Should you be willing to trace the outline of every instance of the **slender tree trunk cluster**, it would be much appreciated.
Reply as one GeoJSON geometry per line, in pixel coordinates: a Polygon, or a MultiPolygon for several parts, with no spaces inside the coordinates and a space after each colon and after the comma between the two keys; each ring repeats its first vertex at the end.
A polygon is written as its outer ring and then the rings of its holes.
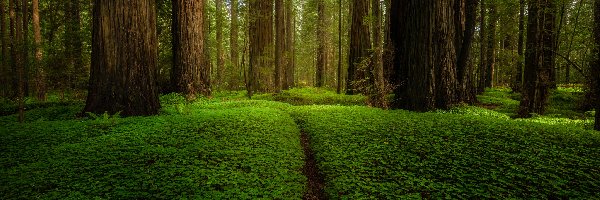
{"type": "MultiPolygon", "coordinates": [[[[230,16],[231,20],[230,25],[230,55],[232,70],[239,72],[244,71],[240,68],[239,49],[238,40],[239,36],[238,13],[238,0],[231,0],[230,11],[230,16]]],[[[229,82],[229,89],[236,90],[240,85],[240,81],[243,77],[239,74],[231,74],[229,82]]]]}
{"type": "Polygon", "coordinates": [[[346,94],[352,95],[353,94],[368,94],[366,81],[371,63],[369,57],[371,55],[370,50],[372,48],[371,43],[369,24],[365,22],[365,18],[369,16],[369,0],[355,0],[352,4],[352,20],[350,34],[350,45],[349,56],[348,71],[346,85],[346,94]]]}
{"type": "Polygon", "coordinates": [[[65,20],[67,22],[65,28],[65,39],[64,37],[66,60],[67,58],[67,66],[66,66],[69,71],[67,78],[62,82],[58,84],[62,87],[64,92],[67,88],[76,88],[78,82],[82,82],[85,78],[81,72],[87,72],[87,68],[86,70],[82,59],[83,47],[83,41],[81,31],[81,17],[80,6],[79,1],[72,0],[68,2],[65,7],[65,13],[68,13],[65,20]]]}
{"type": "Polygon", "coordinates": [[[226,69],[225,60],[225,56],[223,48],[224,39],[223,34],[223,24],[225,20],[223,16],[223,0],[215,0],[216,8],[216,48],[217,50],[216,55],[217,59],[216,68],[217,74],[215,82],[217,86],[222,88],[225,83],[225,73],[226,69]]]}
{"type": "Polygon", "coordinates": [[[33,7],[32,11],[33,25],[34,34],[35,52],[35,94],[37,99],[41,101],[45,101],[47,97],[46,96],[46,92],[47,88],[46,83],[46,76],[43,63],[42,40],[40,23],[39,12],[39,0],[32,0],[33,7]]]}
{"type": "Polygon", "coordinates": [[[10,50],[12,63],[11,64],[12,77],[17,77],[12,79],[12,83],[13,89],[11,90],[16,92],[16,94],[12,95],[17,100],[19,109],[18,116],[18,122],[24,122],[24,100],[25,96],[28,92],[27,87],[27,52],[27,34],[28,30],[27,9],[27,0],[9,0],[9,10],[10,24],[9,28],[10,32],[10,50]]]}
{"type": "Polygon", "coordinates": [[[295,86],[295,81],[294,77],[295,73],[295,40],[295,17],[293,8],[294,0],[286,0],[285,17],[284,15],[286,25],[285,32],[286,37],[285,48],[285,60],[286,58],[285,66],[283,74],[284,74],[283,89],[289,89],[295,86]]]}
{"type": "Polygon", "coordinates": [[[284,78],[283,76],[286,62],[284,49],[285,50],[286,37],[285,30],[286,26],[285,21],[286,23],[285,14],[285,0],[275,0],[275,30],[276,28],[275,35],[275,63],[274,78],[275,84],[274,82],[276,92],[280,92],[283,88],[283,84],[284,78]]]}
{"type": "Polygon", "coordinates": [[[525,0],[519,0],[520,13],[519,14],[519,31],[517,49],[518,53],[517,68],[516,72],[515,79],[512,89],[515,92],[520,92],[522,91],[523,83],[523,77],[524,57],[524,53],[523,46],[524,48],[525,29],[524,24],[525,26],[525,0]]]}
{"type": "Polygon", "coordinates": [[[317,10],[318,15],[317,42],[318,43],[316,71],[316,87],[323,87],[325,83],[326,72],[329,64],[326,33],[327,26],[326,16],[327,14],[324,1],[319,0],[317,2],[318,12],[317,10]]]}
{"type": "Polygon", "coordinates": [[[9,60],[8,45],[9,47],[8,30],[8,24],[6,20],[7,14],[8,9],[6,7],[6,3],[4,0],[0,0],[0,35],[1,47],[0,52],[1,56],[0,65],[0,82],[5,83],[0,88],[0,97],[10,97],[10,89],[9,84],[5,84],[10,82],[10,68],[8,60],[9,60]]]}
{"type": "Polygon", "coordinates": [[[546,110],[546,106],[552,84],[552,69],[554,67],[555,47],[556,9],[554,0],[529,0],[528,9],[529,14],[525,58],[524,81],[524,88],[520,105],[519,115],[522,117],[530,116],[530,113],[544,114],[546,110]]]}
{"type": "Polygon", "coordinates": [[[495,1],[490,1],[487,5],[489,8],[489,18],[487,24],[487,38],[486,57],[485,78],[485,87],[489,88],[494,87],[494,75],[496,63],[496,51],[497,45],[496,34],[497,20],[498,22],[497,6],[495,1]]]}

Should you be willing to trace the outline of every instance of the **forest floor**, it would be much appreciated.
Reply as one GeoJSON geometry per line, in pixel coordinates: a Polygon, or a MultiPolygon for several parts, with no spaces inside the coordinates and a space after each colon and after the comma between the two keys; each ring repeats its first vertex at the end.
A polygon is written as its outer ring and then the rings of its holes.
{"type": "Polygon", "coordinates": [[[27,101],[26,124],[16,123],[16,105],[10,101],[0,99],[0,199],[257,199],[502,199],[509,198],[542,199],[595,199],[600,183],[600,133],[592,130],[594,112],[581,105],[583,93],[579,88],[560,88],[552,93],[547,114],[526,119],[514,119],[520,96],[507,89],[491,89],[479,97],[480,106],[460,106],[450,110],[421,113],[398,110],[384,110],[367,107],[363,96],[344,96],[324,89],[304,88],[285,91],[279,94],[261,94],[248,101],[244,92],[216,92],[213,98],[187,102],[180,94],[161,95],[162,112],[159,116],[123,118],[106,114],[75,118],[84,105],[80,100],[61,101],[54,94],[48,102],[27,101]]]}

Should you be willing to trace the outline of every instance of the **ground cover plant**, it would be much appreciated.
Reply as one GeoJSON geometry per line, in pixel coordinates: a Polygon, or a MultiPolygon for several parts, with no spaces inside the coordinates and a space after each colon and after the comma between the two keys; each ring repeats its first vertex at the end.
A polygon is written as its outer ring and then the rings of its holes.
{"type": "MultiPolygon", "coordinates": [[[[301,199],[308,189],[307,178],[301,173],[305,158],[300,143],[301,130],[308,135],[315,161],[324,180],[324,193],[331,199],[468,199],[503,198],[547,199],[551,198],[594,199],[600,184],[600,134],[591,130],[591,111],[577,110],[578,91],[555,91],[550,102],[551,114],[525,119],[513,119],[512,113],[518,104],[519,96],[505,89],[492,89],[480,96],[480,106],[462,106],[426,113],[417,113],[400,110],[384,110],[366,107],[364,97],[339,95],[324,89],[305,88],[286,91],[279,94],[259,94],[248,100],[245,92],[216,92],[212,98],[201,98],[191,101],[176,93],[161,96],[162,107],[158,116],[121,118],[117,115],[100,114],[77,117],[83,106],[80,101],[42,103],[29,101],[25,124],[17,124],[14,109],[0,117],[0,199],[111,199],[256,199],[301,199]]],[[[15,106],[6,102],[6,108],[15,106]]]]}

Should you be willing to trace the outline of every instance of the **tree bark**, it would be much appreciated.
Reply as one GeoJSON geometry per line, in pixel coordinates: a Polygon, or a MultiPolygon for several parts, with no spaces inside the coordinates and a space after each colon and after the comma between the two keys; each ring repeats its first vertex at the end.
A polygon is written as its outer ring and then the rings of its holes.
{"type": "Polygon", "coordinates": [[[394,107],[417,111],[427,111],[439,108],[448,108],[456,103],[456,72],[455,31],[453,1],[449,0],[405,0],[403,1],[392,1],[392,24],[391,34],[395,49],[394,66],[399,86],[396,86],[394,107]]]}
{"type": "Polygon", "coordinates": [[[24,113],[25,84],[25,78],[26,48],[25,50],[26,41],[24,32],[25,32],[23,23],[26,14],[24,6],[23,1],[19,0],[11,0],[9,3],[9,9],[11,21],[10,25],[11,39],[11,44],[12,68],[16,78],[13,78],[13,85],[16,99],[18,103],[18,113],[17,118],[18,122],[23,123],[25,118],[24,113]]]}
{"type": "Polygon", "coordinates": [[[485,87],[494,87],[494,78],[496,59],[496,49],[497,45],[496,34],[496,27],[498,19],[498,16],[496,2],[493,1],[488,3],[490,15],[487,27],[487,36],[486,34],[487,39],[486,68],[486,76],[485,87]]]}
{"type": "Polygon", "coordinates": [[[33,28],[34,32],[35,52],[35,65],[36,69],[35,84],[35,90],[36,98],[41,101],[46,101],[46,76],[43,63],[42,62],[42,58],[43,54],[42,49],[42,42],[40,22],[39,13],[39,0],[33,0],[32,5],[33,28]]]}
{"type": "Polygon", "coordinates": [[[522,91],[523,83],[523,68],[524,52],[523,48],[524,44],[525,30],[524,23],[525,25],[525,0],[520,0],[519,26],[519,32],[517,48],[518,55],[517,66],[517,72],[515,78],[514,84],[512,88],[513,92],[520,92],[522,91]]]}
{"type": "Polygon", "coordinates": [[[372,19],[372,24],[373,46],[374,44],[373,50],[372,63],[368,71],[370,88],[369,103],[371,106],[383,108],[387,108],[387,103],[385,99],[387,92],[385,88],[385,84],[383,68],[383,58],[382,17],[381,6],[379,0],[371,0],[372,19]]]}
{"type": "Polygon", "coordinates": [[[279,93],[283,88],[283,78],[284,71],[283,71],[285,64],[285,51],[284,53],[285,48],[286,38],[285,30],[286,26],[285,21],[285,4],[284,0],[275,0],[275,21],[276,25],[275,40],[275,68],[274,75],[275,87],[275,91],[279,93]]]}
{"type": "Polygon", "coordinates": [[[125,116],[144,116],[157,114],[160,107],[158,99],[158,89],[156,79],[157,71],[158,41],[156,27],[156,8],[155,1],[135,0],[94,0],[92,42],[92,63],[89,92],[83,112],[102,113],[107,112],[111,114],[120,112],[125,116]]]}
{"type": "Polygon", "coordinates": [[[480,31],[479,35],[480,39],[480,52],[480,57],[479,70],[478,68],[479,74],[479,78],[477,92],[479,94],[485,93],[487,74],[487,62],[486,51],[487,53],[486,42],[487,30],[485,22],[486,20],[486,5],[487,5],[485,0],[481,0],[480,11],[480,19],[479,23],[480,31]]]}
{"type": "Polygon", "coordinates": [[[457,39],[455,40],[457,45],[456,51],[457,53],[457,64],[456,64],[458,91],[457,100],[467,103],[473,103],[477,100],[473,92],[473,86],[471,82],[471,71],[468,66],[472,66],[472,60],[471,51],[475,30],[476,14],[476,10],[478,6],[479,0],[462,0],[455,6],[456,14],[457,39]]]}
{"type": "Polygon", "coordinates": [[[231,20],[230,29],[230,57],[232,65],[232,74],[231,78],[229,82],[229,88],[234,90],[239,88],[240,84],[239,80],[243,77],[239,75],[243,70],[240,68],[238,38],[239,40],[239,36],[238,13],[238,0],[231,0],[231,5],[230,9],[231,9],[230,15],[231,20]]]}
{"type": "MultiPolygon", "coordinates": [[[[210,24],[210,18],[209,9],[203,9],[202,10],[202,34],[206,37],[203,37],[202,41],[204,47],[202,53],[202,58],[203,56],[202,63],[203,68],[201,71],[201,77],[200,77],[203,82],[204,86],[203,95],[208,96],[212,94],[211,73],[214,69],[212,64],[210,51],[208,47],[210,47],[210,43],[209,36],[211,31],[210,24]]],[[[208,0],[202,0],[202,8],[208,8],[208,0]]]]}
{"type": "Polygon", "coordinates": [[[0,90],[0,97],[9,97],[10,89],[10,84],[5,84],[10,82],[10,67],[8,62],[9,56],[8,48],[9,44],[9,39],[7,33],[9,33],[6,19],[8,10],[6,7],[5,0],[0,0],[0,39],[2,43],[1,48],[1,55],[0,55],[2,59],[0,63],[0,82],[4,83],[0,90]]]}
{"type": "Polygon", "coordinates": [[[326,28],[327,27],[326,20],[326,13],[324,1],[320,0],[317,1],[318,13],[318,18],[317,39],[318,41],[316,73],[316,87],[323,87],[325,82],[325,72],[327,68],[328,59],[327,54],[326,28]]]}
{"type": "Polygon", "coordinates": [[[342,13],[342,0],[339,0],[338,5],[338,18],[339,16],[338,23],[338,54],[337,75],[337,88],[336,90],[338,94],[341,94],[343,82],[343,75],[342,62],[343,58],[342,41],[342,22],[343,18],[342,13]]]}
{"type": "Polygon", "coordinates": [[[172,44],[173,52],[173,68],[171,74],[172,87],[174,91],[181,93],[189,99],[195,99],[198,95],[211,96],[210,77],[210,68],[205,65],[203,53],[207,50],[204,45],[204,40],[205,36],[203,30],[204,5],[203,0],[173,0],[172,3],[173,20],[172,33],[173,40],[172,44]]]}
{"type": "Polygon", "coordinates": [[[218,86],[221,87],[225,84],[225,57],[223,47],[224,40],[223,33],[223,23],[224,21],[222,5],[223,5],[223,0],[215,0],[216,8],[216,37],[217,61],[216,66],[217,74],[216,78],[218,79],[215,81],[218,86]]]}
{"type": "Polygon", "coordinates": [[[595,119],[595,124],[594,129],[600,132],[600,1],[594,1],[593,6],[594,17],[593,34],[595,44],[594,53],[596,57],[594,66],[592,66],[592,70],[594,78],[593,83],[593,87],[595,94],[595,112],[596,110],[595,119]]]}
{"type": "Polygon", "coordinates": [[[529,9],[528,11],[529,15],[527,37],[527,50],[525,54],[524,87],[525,92],[523,93],[519,111],[520,117],[529,117],[531,113],[536,113],[542,115],[545,111],[551,85],[551,71],[553,66],[553,62],[555,54],[555,38],[555,26],[556,8],[553,0],[530,0],[528,5],[529,9]]]}
{"type": "Polygon", "coordinates": [[[273,3],[272,1],[256,0],[250,0],[249,5],[249,14],[251,18],[249,22],[249,33],[250,41],[249,58],[250,62],[249,85],[249,95],[255,92],[267,92],[272,90],[273,78],[272,76],[273,72],[273,3]]]}
{"type": "Polygon", "coordinates": [[[284,89],[288,89],[295,86],[294,74],[295,72],[295,52],[294,50],[295,46],[294,42],[295,34],[295,16],[293,10],[293,0],[286,0],[285,16],[286,22],[286,31],[285,29],[286,36],[286,42],[285,46],[286,50],[286,61],[285,63],[283,87],[284,89]]]}
{"type": "Polygon", "coordinates": [[[354,0],[352,6],[352,20],[350,34],[350,45],[347,82],[346,93],[350,95],[357,94],[369,94],[366,89],[367,85],[365,83],[370,63],[368,59],[370,48],[371,50],[371,45],[369,29],[369,25],[365,23],[365,18],[368,17],[369,11],[369,0],[354,0]]]}

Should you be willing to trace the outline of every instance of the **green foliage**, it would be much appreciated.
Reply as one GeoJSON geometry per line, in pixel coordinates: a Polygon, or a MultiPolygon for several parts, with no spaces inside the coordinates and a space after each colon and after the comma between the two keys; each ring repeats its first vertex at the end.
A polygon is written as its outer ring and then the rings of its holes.
{"type": "Polygon", "coordinates": [[[332,91],[320,88],[295,88],[289,90],[283,91],[279,94],[267,95],[260,95],[254,98],[256,99],[260,99],[278,101],[284,102],[293,105],[314,105],[318,104],[323,105],[365,105],[366,99],[364,96],[358,95],[348,95],[338,94],[332,91]]]}
{"type": "MultiPolygon", "coordinates": [[[[415,113],[404,111],[386,111],[361,107],[323,106],[295,107],[292,113],[303,129],[309,133],[319,166],[325,176],[327,194],[334,199],[401,199],[427,197],[434,199],[508,199],[512,198],[535,199],[563,198],[587,199],[596,197],[600,178],[600,171],[595,170],[600,163],[600,135],[596,132],[560,125],[554,125],[499,119],[495,114],[474,116],[469,114],[461,115],[442,113],[415,113]]],[[[481,110],[469,108],[467,112],[482,114],[481,110]]]]}
{"type": "MultiPolygon", "coordinates": [[[[196,110],[188,115],[165,115],[153,117],[135,117],[116,120],[111,126],[101,128],[97,126],[97,120],[80,121],[34,122],[25,125],[13,124],[0,127],[0,164],[2,168],[0,172],[0,193],[3,199],[21,198],[25,199],[38,198],[61,199],[67,198],[166,199],[185,198],[198,199],[263,198],[286,199],[300,199],[303,192],[305,179],[300,172],[303,162],[303,156],[298,136],[299,132],[293,120],[285,113],[274,109],[245,107],[232,109],[210,110],[196,110]]],[[[99,120],[104,120],[104,116],[98,116],[99,120]]]]}

